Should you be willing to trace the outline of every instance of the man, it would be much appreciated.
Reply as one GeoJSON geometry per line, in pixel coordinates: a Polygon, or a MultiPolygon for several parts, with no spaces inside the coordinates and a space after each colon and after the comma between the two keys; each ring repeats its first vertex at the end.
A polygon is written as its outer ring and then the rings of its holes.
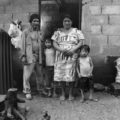
{"type": "Polygon", "coordinates": [[[29,83],[30,77],[31,75],[34,70],[35,70],[36,74],[36,79],[40,79],[41,73],[42,57],[41,48],[42,50],[41,46],[41,42],[42,38],[41,33],[39,29],[39,20],[40,22],[39,15],[37,14],[32,14],[30,17],[29,21],[30,25],[30,27],[24,30],[22,34],[22,59],[21,57],[23,64],[24,62],[23,75],[23,91],[26,95],[27,100],[28,99],[32,99],[30,85],[30,81],[29,83]]]}

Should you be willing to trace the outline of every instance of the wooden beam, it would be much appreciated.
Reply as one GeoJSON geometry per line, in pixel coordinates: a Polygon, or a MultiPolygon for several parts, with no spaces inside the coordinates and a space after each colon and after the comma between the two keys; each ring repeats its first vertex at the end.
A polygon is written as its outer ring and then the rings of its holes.
{"type": "Polygon", "coordinates": [[[38,29],[41,29],[41,0],[38,0],[38,3],[39,7],[38,5],[39,10],[38,8],[39,12],[38,10],[39,16],[39,18],[40,22],[39,20],[40,26],[39,25],[40,28],[38,29]]]}

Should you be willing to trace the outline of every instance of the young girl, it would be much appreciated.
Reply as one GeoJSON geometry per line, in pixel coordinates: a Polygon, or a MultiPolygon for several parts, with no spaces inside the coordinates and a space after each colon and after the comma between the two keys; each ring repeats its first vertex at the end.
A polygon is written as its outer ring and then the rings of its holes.
{"type": "Polygon", "coordinates": [[[85,99],[84,90],[88,82],[89,92],[89,100],[93,101],[97,101],[97,99],[94,99],[93,96],[93,86],[94,82],[92,78],[93,65],[91,57],[89,56],[90,50],[89,46],[87,45],[82,45],[80,48],[79,56],[78,60],[78,64],[77,71],[79,79],[78,84],[79,87],[80,85],[81,95],[81,102],[84,102],[85,99]]]}
{"type": "Polygon", "coordinates": [[[51,38],[50,40],[49,38],[45,40],[45,48],[46,46],[44,53],[45,53],[45,57],[46,69],[46,88],[48,91],[48,96],[51,96],[52,95],[52,91],[51,91],[53,83],[54,73],[54,65],[55,55],[55,51],[52,45],[52,43],[51,38]]]}

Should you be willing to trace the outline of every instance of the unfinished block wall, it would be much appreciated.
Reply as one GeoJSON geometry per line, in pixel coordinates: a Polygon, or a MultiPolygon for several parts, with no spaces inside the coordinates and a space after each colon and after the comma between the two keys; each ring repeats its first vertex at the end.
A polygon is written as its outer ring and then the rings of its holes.
{"type": "Polygon", "coordinates": [[[0,28],[2,28],[7,31],[9,27],[9,22],[10,24],[11,20],[15,20],[18,19],[22,20],[22,21],[24,25],[28,25],[28,19],[30,14],[33,13],[38,12],[38,0],[0,0],[0,28]]]}
{"type": "Polygon", "coordinates": [[[112,69],[110,68],[110,64],[107,63],[107,56],[120,56],[120,0],[83,0],[82,13],[82,30],[84,34],[86,39],[86,43],[90,45],[91,49],[91,55],[93,59],[94,64],[96,68],[95,70],[96,76],[100,79],[99,81],[103,79],[105,80],[113,77],[114,78],[112,69]]]}

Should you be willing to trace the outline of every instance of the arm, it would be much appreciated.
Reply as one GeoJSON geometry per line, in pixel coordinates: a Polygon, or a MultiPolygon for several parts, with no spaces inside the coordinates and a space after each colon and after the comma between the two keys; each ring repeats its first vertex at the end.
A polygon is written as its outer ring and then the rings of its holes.
{"type": "Polygon", "coordinates": [[[65,51],[59,46],[57,42],[59,38],[60,34],[60,31],[55,31],[52,37],[51,38],[53,41],[53,45],[55,49],[61,52],[65,51]]]}
{"type": "Polygon", "coordinates": [[[20,58],[23,63],[26,62],[26,31],[23,31],[21,38],[22,40],[21,53],[21,54],[20,58]]]}
{"type": "Polygon", "coordinates": [[[59,51],[62,52],[63,52],[63,48],[62,50],[61,47],[60,48],[58,44],[55,40],[53,43],[54,48],[59,51]]]}
{"type": "Polygon", "coordinates": [[[26,32],[24,30],[21,37],[22,41],[22,56],[25,56],[26,54],[26,49],[25,51],[26,46],[26,42],[25,44],[26,40],[26,32]]]}
{"type": "Polygon", "coordinates": [[[77,66],[77,73],[80,79],[80,72],[77,66]]]}
{"type": "Polygon", "coordinates": [[[93,70],[93,63],[91,58],[90,56],[89,60],[91,68],[91,74],[93,70]]]}
{"type": "Polygon", "coordinates": [[[76,29],[76,33],[75,33],[77,37],[78,44],[72,49],[70,50],[68,54],[72,54],[76,52],[80,47],[80,46],[84,44],[84,37],[83,33],[79,30],[76,29]]]}
{"type": "Polygon", "coordinates": [[[77,66],[76,70],[77,68],[77,73],[80,79],[81,75],[80,74],[80,65],[78,61],[77,60],[78,64],[77,62],[77,66]]]}
{"type": "Polygon", "coordinates": [[[68,51],[67,52],[68,55],[72,55],[73,54],[79,49],[82,44],[83,46],[83,40],[82,39],[78,41],[80,42],[73,48],[68,51]]]}
{"type": "Polygon", "coordinates": [[[82,31],[81,31],[77,29],[76,30],[77,38],[79,42],[78,43],[74,48],[73,50],[75,51],[79,49],[81,45],[85,44],[84,43],[84,39],[85,39],[83,34],[82,31]]]}
{"type": "Polygon", "coordinates": [[[75,53],[77,49],[78,50],[79,49],[82,44],[83,46],[83,43],[84,39],[80,39],[78,44],[73,48],[73,50],[75,53]]]}

